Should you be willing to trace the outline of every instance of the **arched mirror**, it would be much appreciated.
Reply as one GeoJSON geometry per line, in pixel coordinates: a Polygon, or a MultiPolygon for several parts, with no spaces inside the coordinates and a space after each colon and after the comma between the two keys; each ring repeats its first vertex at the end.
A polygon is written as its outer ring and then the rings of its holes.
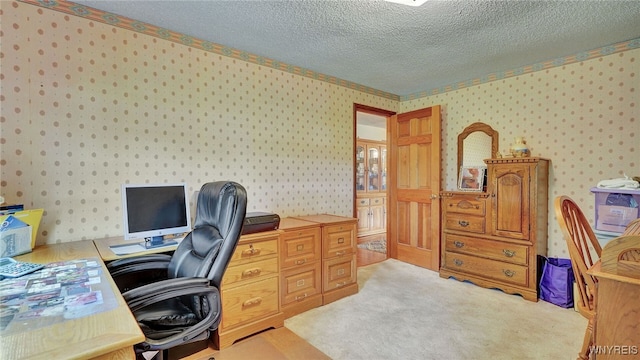
{"type": "Polygon", "coordinates": [[[483,159],[494,158],[498,157],[499,141],[499,133],[493,129],[488,125],[480,122],[476,122],[465,128],[458,136],[458,172],[462,166],[486,166],[483,159]]]}

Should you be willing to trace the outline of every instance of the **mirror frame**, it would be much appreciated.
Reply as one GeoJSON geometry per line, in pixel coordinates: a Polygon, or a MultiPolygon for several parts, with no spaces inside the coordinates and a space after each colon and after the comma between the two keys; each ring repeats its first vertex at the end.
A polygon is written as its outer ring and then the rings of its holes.
{"type": "Polygon", "coordinates": [[[481,122],[475,122],[465,128],[458,136],[458,178],[459,176],[460,169],[463,163],[464,141],[470,134],[479,131],[483,132],[491,137],[492,141],[491,150],[491,158],[498,158],[499,140],[499,136],[498,132],[494,130],[491,126],[481,122]]]}

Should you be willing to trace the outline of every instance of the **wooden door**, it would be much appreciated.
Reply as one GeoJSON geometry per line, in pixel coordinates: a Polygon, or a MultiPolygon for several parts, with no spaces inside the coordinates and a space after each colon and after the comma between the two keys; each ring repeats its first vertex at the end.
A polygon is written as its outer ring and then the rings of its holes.
{"type": "Polygon", "coordinates": [[[389,253],[390,257],[439,272],[440,260],[440,204],[438,195],[440,190],[440,146],[441,138],[440,105],[392,116],[389,129],[389,178],[388,229],[387,227],[389,253]]]}

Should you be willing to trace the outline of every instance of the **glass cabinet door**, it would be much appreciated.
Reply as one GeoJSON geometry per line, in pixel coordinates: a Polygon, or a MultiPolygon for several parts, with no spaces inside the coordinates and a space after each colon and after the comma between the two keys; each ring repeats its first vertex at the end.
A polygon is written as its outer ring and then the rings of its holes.
{"type": "Polygon", "coordinates": [[[365,191],[366,187],[365,180],[365,149],[363,145],[357,145],[356,150],[356,191],[365,191]]]}
{"type": "Polygon", "coordinates": [[[382,146],[381,149],[380,172],[381,170],[381,186],[380,190],[385,191],[386,191],[387,187],[386,188],[387,178],[386,179],[387,171],[387,152],[386,147],[382,146]]]}
{"type": "Polygon", "coordinates": [[[380,190],[380,156],[379,151],[377,147],[368,147],[368,191],[376,191],[380,190]]]}

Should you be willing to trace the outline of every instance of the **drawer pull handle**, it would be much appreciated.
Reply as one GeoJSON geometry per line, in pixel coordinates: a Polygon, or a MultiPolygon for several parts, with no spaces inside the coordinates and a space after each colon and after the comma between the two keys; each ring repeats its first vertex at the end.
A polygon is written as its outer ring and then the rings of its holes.
{"type": "Polygon", "coordinates": [[[464,242],[458,241],[454,241],[454,244],[456,248],[460,248],[464,247],[465,243],[464,245],[464,242]]]}
{"type": "Polygon", "coordinates": [[[249,244],[250,248],[243,251],[242,252],[243,257],[244,255],[248,256],[259,255],[261,251],[261,249],[258,249],[254,248],[253,244],[249,244]]]}
{"type": "Polygon", "coordinates": [[[305,285],[305,280],[303,279],[299,280],[297,280],[296,283],[296,287],[300,287],[305,285]]]}
{"type": "Polygon", "coordinates": [[[297,260],[296,263],[296,265],[300,265],[306,263],[306,259],[300,259],[302,260],[297,260]]]}
{"type": "Polygon", "coordinates": [[[338,244],[343,244],[344,242],[344,238],[342,237],[340,238],[338,238],[338,244]]]}
{"type": "Polygon", "coordinates": [[[336,256],[341,256],[345,254],[345,251],[338,251],[334,254],[336,254],[336,256]]]}
{"type": "Polygon", "coordinates": [[[515,256],[516,252],[512,250],[504,249],[503,248],[503,252],[506,257],[511,257],[515,256]]]}
{"type": "Polygon", "coordinates": [[[304,293],[303,295],[296,296],[295,300],[298,301],[304,300],[308,295],[306,294],[308,293],[304,293]]]}
{"type": "Polygon", "coordinates": [[[300,244],[296,246],[296,251],[298,251],[299,252],[304,250],[304,245],[302,244],[300,244]]]}
{"type": "Polygon", "coordinates": [[[516,274],[516,272],[508,269],[504,269],[503,271],[504,275],[511,278],[512,277],[516,274]]]}
{"type": "Polygon", "coordinates": [[[469,222],[467,221],[462,220],[458,221],[458,224],[463,227],[465,227],[469,226],[469,222]]]}
{"type": "Polygon", "coordinates": [[[338,282],[340,283],[336,283],[336,288],[345,286],[346,284],[346,282],[338,282]]]}
{"type": "Polygon", "coordinates": [[[456,266],[461,266],[463,265],[463,261],[458,259],[454,259],[453,261],[456,266]]]}
{"type": "Polygon", "coordinates": [[[257,298],[250,299],[244,302],[242,306],[244,307],[248,307],[260,305],[262,301],[262,299],[261,297],[257,297],[257,298]]]}
{"type": "Polygon", "coordinates": [[[261,268],[255,268],[253,269],[248,269],[244,271],[243,271],[242,275],[243,279],[245,277],[250,277],[259,275],[261,272],[261,268]]]}

